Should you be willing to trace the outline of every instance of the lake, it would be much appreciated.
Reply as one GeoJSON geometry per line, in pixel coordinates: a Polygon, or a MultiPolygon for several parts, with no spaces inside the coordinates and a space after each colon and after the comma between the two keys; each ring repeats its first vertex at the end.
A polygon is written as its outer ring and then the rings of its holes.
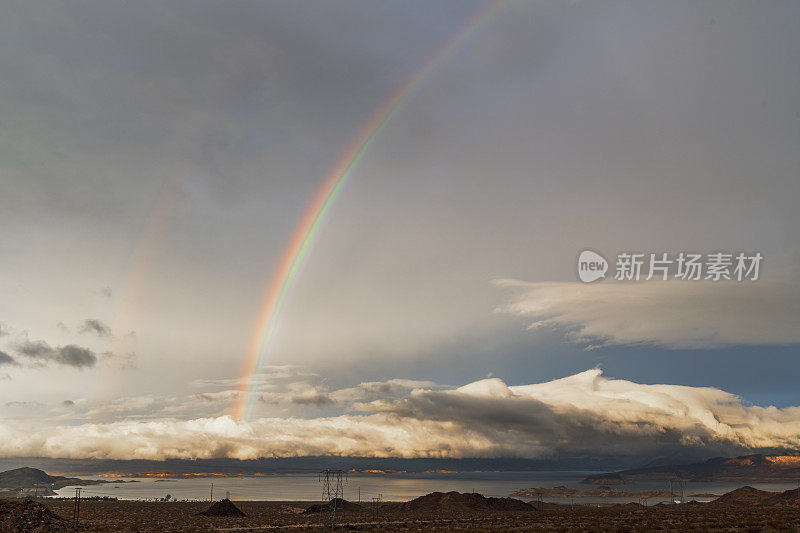
{"type": "MultiPolygon", "coordinates": [[[[344,498],[353,501],[360,499],[367,502],[380,494],[385,501],[406,501],[434,491],[478,492],[486,496],[506,497],[519,488],[564,486],[586,490],[596,485],[581,485],[580,481],[594,472],[527,472],[476,472],[370,475],[360,474],[350,475],[344,485],[344,498]]],[[[169,495],[176,500],[209,500],[213,482],[214,500],[224,498],[228,492],[232,500],[267,500],[300,501],[320,500],[323,487],[316,474],[273,475],[182,479],[122,478],[126,480],[137,479],[136,483],[123,483],[88,486],[81,492],[86,496],[108,496],[131,500],[159,499],[169,495]]],[[[686,500],[708,501],[710,498],[691,498],[690,494],[707,493],[722,494],[746,484],[763,490],[780,491],[797,488],[797,483],[686,482],[684,486],[686,500]]],[[[631,491],[667,488],[664,481],[642,481],[632,485],[618,485],[614,487],[631,491]]],[[[574,503],[621,503],[637,501],[637,497],[617,498],[574,498],[574,503]]],[[[66,487],[55,492],[62,496],[74,496],[74,487],[66,487]]],[[[569,498],[545,497],[545,501],[571,503],[569,498]]],[[[666,498],[651,498],[648,503],[652,505],[666,498]]],[[[85,479],[109,479],[95,476],[80,476],[85,479]]]]}

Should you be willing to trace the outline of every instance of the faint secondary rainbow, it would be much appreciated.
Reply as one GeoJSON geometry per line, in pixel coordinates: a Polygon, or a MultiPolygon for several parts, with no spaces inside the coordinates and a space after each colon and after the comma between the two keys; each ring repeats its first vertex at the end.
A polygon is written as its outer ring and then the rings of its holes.
{"type": "Polygon", "coordinates": [[[292,236],[283,253],[277,270],[274,275],[263,302],[249,347],[239,383],[239,392],[232,412],[236,418],[248,420],[252,418],[261,382],[253,378],[263,366],[276,330],[277,323],[288,293],[292,286],[305,257],[328,213],[354,170],[383,130],[420,85],[441,66],[458,47],[469,39],[477,30],[495,17],[508,0],[494,0],[482,8],[452,37],[446,42],[400,87],[385,102],[362,128],[326,177],[295,229],[292,236]]]}
{"type": "MultiPolygon", "coordinates": [[[[111,284],[114,288],[114,309],[110,327],[115,334],[109,338],[109,351],[123,358],[116,361],[124,361],[127,354],[132,353],[131,337],[143,296],[147,290],[154,259],[161,250],[163,239],[172,216],[177,209],[179,196],[178,192],[180,179],[186,171],[186,163],[178,162],[162,180],[154,194],[157,199],[141,219],[142,223],[141,231],[127,255],[121,263],[117,282],[111,284]]],[[[118,380],[120,376],[118,365],[104,364],[98,366],[98,374],[95,386],[90,396],[90,405],[105,405],[119,390],[118,380]]]]}

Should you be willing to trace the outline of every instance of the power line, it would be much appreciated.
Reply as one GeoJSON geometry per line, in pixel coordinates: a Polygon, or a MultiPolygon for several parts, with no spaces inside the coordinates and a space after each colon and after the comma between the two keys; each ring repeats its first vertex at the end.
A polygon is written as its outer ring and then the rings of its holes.
{"type": "Polygon", "coordinates": [[[372,506],[372,521],[378,521],[379,517],[379,509],[382,498],[382,493],[377,496],[372,498],[373,505],[372,506]]]}
{"type": "Polygon", "coordinates": [[[348,481],[346,471],[325,469],[319,472],[318,480],[323,483],[322,498],[323,504],[320,508],[320,523],[322,523],[322,514],[326,501],[330,512],[330,524],[333,529],[336,517],[336,508],[339,499],[343,499],[344,493],[342,480],[344,475],[344,482],[348,481]]]}
{"type": "Polygon", "coordinates": [[[82,488],[75,488],[75,497],[73,509],[73,519],[75,524],[75,528],[78,529],[79,519],[80,495],[82,488]]]}

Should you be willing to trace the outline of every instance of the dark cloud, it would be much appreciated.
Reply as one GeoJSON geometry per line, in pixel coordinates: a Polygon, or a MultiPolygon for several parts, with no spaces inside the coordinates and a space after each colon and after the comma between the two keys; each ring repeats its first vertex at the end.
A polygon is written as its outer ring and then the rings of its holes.
{"type": "Polygon", "coordinates": [[[97,359],[96,355],[91,350],[74,345],[68,345],[58,349],[57,361],[63,364],[78,367],[92,366],[96,363],[97,359]]]}
{"type": "Polygon", "coordinates": [[[87,319],[79,325],[78,330],[81,333],[89,333],[98,335],[100,337],[107,337],[111,335],[111,330],[109,326],[97,319],[87,319]]]}
{"type": "Polygon", "coordinates": [[[280,401],[276,398],[273,396],[267,396],[262,394],[258,396],[258,401],[263,404],[268,405],[279,405],[280,401]]]}
{"type": "Polygon", "coordinates": [[[43,341],[27,341],[16,346],[16,349],[19,353],[28,357],[37,358],[45,358],[51,356],[55,350],[43,341]]]}
{"type": "Polygon", "coordinates": [[[61,405],[64,407],[73,407],[75,404],[75,402],[71,400],[64,400],[61,405]]]}
{"type": "Polygon", "coordinates": [[[6,353],[2,351],[0,351],[0,366],[5,365],[18,366],[19,364],[15,359],[6,353]]]}
{"type": "Polygon", "coordinates": [[[97,357],[95,353],[88,349],[72,344],[53,348],[47,343],[43,341],[26,341],[16,346],[17,352],[27,357],[42,363],[51,362],[78,368],[91,367],[95,365],[97,361],[97,357]]]}
{"type": "Polygon", "coordinates": [[[106,351],[101,354],[102,360],[114,363],[124,370],[136,369],[137,365],[137,356],[135,352],[129,352],[122,354],[117,354],[110,351],[106,351]]]}
{"type": "Polygon", "coordinates": [[[292,403],[299,405],[313,405],[319,408],[336,403],[328,394],[316,392],[315,393],[296,396],[292,398],[292,403]]]}

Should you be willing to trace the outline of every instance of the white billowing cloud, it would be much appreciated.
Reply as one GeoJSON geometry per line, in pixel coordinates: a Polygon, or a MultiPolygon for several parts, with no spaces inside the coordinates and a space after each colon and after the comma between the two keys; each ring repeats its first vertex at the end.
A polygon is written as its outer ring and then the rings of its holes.
{"type": "Polygon", "coordinates": [[[228,457],[246,459],[267,456],[339,455],[423,457],[533,457],[574,454],[607,455],[661,454],[691,449],[728,454],[748,450],[796,450],[800,445],[800,407],[783,408],[748,406],[737,396],[715,388],[642,384],[604,377],[598,368],[565,378],[532,385],[509,386],[495,377],[452,389],[414,388],[398,398],[387,397],[351,405],[351,411],[337,416],[313,418],[285,417],[261,418],[251,422],[238,421],[227,415],[186,420],[169,419],[133,420],[65,426],[32,431],[0,423],[0,456],[86,457],[128,459],[199,458],[228,457]]]}
{"type": "Polygon", "coordinates": [[[329,390],[323,386],[313,386],[306,383],[297,383],[290,386],[296,393],[291,399],[292,403],[300,405],[314,405],[318,407],[336,404],[355,404],[359,402],[365,402],[398,397],[414,389],[421,388],[437,389],[444,387],[436,382],[421,380],[391,379],[386,381],[376,382],[363,382],[354,387],[333,390],[329,390]]]}
{"type": "Polygon", "coordinates": [[[756,345],[791,344],[800,342],[800,284],[761,281],[753,282],[694,282],[684,281],[616,282],[611,280],[593,284],[558,282],[525,282],[513,280],[496,280],[496,284],[514,291],[509,303],[499,307],[497,311],[531,318],[531,327],[552,326],[567,328],[576,341],[596,345],[652,344],[670,348],[710,348],[737,344],[756,345]]]}
{"type": "MultiPolygon", "coordinates": [[[[258,395],[258,401],[273,405],[312,405],[320,408],[329,405],[347,405],[357,402],[372,401],[385,398],[395,398],[417,388],[437,389],[447,387],[432,381],[403,379],[396,378],[385,381],[362,382],[353,387],[334,389],[327,386],[319,375],[300,371],[286,372],[273,375],[262,375],[254,378],[261,391],[258,395]]],[[[237,388],[216,391],[195,393],[190,397],[195,400],[231,404],[241,393],[237,388]]],[[[240,379],[228,380],[198,380],[192,384],[198,386],[227,386],[239,384],[240,379]]]]}
{"type": "Polygon", "coordinates": [[[330,395],[333,400],[337,402],[353,402],[374,401],[382,398],[398,396],[412,390],[425,388],[430,389],[437,389],[445,387],[433,381],[400,379],[390,379],[390,380],[379,382],[363,382],[355,387],[340,389],[333,391],[330,395]]]}

